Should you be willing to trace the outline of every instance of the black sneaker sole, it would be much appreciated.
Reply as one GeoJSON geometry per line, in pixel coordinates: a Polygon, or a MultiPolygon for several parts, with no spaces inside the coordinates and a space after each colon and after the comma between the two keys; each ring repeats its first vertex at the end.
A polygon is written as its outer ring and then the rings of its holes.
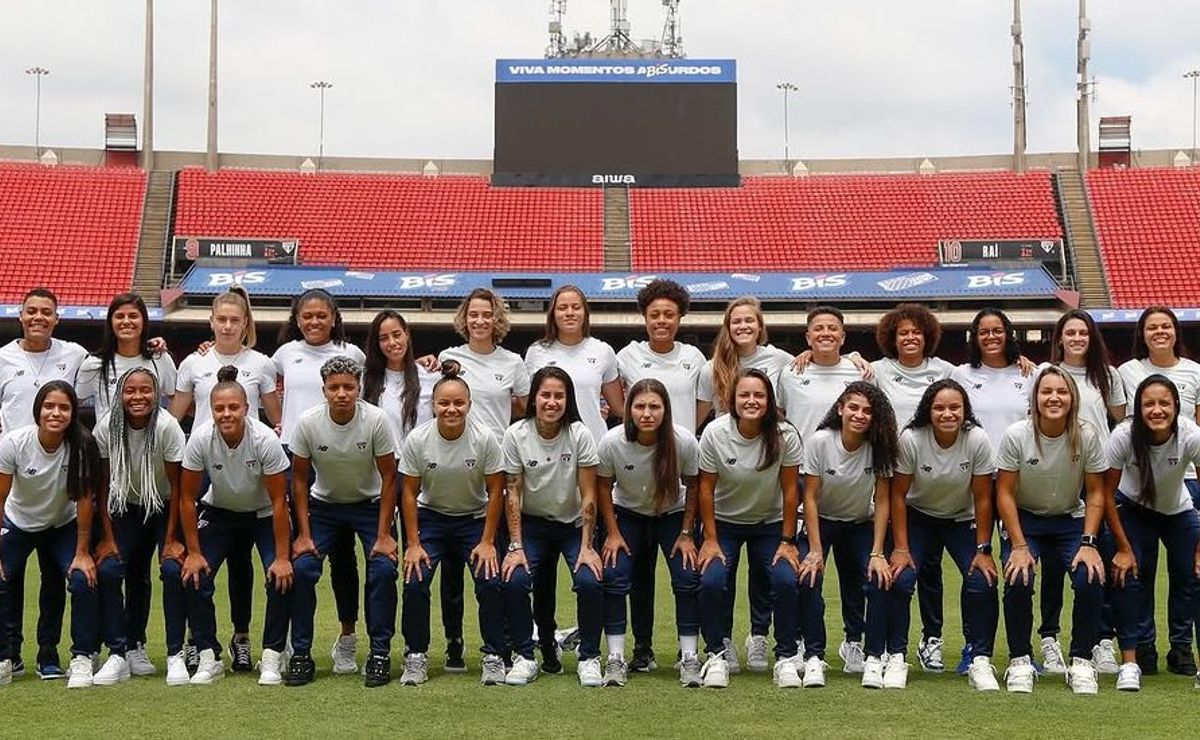
{"type": "Polygon", "coordinates": [[[376,688],[385,686],[391,682],[390,677],[381,679],[369,678],[364,679],[364,686],[367,688],[376,688]]]}

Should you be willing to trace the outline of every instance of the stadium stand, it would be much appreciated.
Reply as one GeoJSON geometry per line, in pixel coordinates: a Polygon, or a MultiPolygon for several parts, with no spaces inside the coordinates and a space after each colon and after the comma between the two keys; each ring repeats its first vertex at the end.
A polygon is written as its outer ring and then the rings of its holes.
{"type": "Polygon", "coordinates": [[[105,305],[114,294],[131,289],[147,175],[140,169],[69,166],[46,167],[38,165],[0,163],[0,301],[17,304],[32,285],[52,288],[63,305],[105,305]]]}
{"type": "Polygon", "coordinates": [[[1099,169],[1088,171],[1087,181],[1101,252],[1114,306],[1121,308],[1139,308],[1152,303],[1181,307],[1200,306],[1200,283],[1196,277],[1200,270],[1200,168],[1145,168],[1141,169],[1099,169]]]}
{"type": "Polygon", "coordinates": [[[937,263],[937,241],[950,238],[1062,238],[1050,173],[983,172],[928,175],[823,175],[804,178],[746,177],[739,189],[643,189],[630,191],[633,264],[635,270],[866,270],[929,266],[937,263]]]}
{"type": "Polygon", "coordinates": [[[424,176],[333,173],[308,174],[226,169],[213,174],[192,167],[179,172],[175,234],[188,236],[262,238],[299,238],[304,264],[344,266],[357,269],[386,269],[592,271],[603,267],[602,192],[598,189],[492,188],[485,176],[424,176]]]}

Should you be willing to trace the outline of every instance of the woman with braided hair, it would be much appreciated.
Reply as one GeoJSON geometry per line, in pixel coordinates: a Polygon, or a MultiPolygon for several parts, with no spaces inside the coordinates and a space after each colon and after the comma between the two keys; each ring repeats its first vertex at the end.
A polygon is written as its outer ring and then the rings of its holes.
{"type": "Polygon", "coordinates": [[[189,675],[181,655],[186,619],[181,572],[184,550],[178,527],[179,488],[185,438],[179,423],[159,406],[160,393],[155,373],[147,367],[136,367],[122,374],[115,385],[111,410],[98,419],[95,434],[101,458],[107,462],[107,490],[102,488],[99,516],[108,541],[112,544],[122,578],[100,584],[101,613],[114,616],[120,645],[94,677],[95,684],[105,685],[125,681],[132,675],[151,675],[155,669],[146,656],[144,642],[135,637],[146,634],[147,612],[137,609],[127,595],[140,584],[147,582],[155,547],[159,550],[168,660],[167,685],[188,684],[189,675]]]}

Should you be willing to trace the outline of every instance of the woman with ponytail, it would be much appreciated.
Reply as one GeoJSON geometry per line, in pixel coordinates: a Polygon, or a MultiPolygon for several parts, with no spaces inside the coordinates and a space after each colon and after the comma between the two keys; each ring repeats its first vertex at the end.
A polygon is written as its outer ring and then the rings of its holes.
{"type": "Polygon", "coordinates": [[[626,624],[626,600],[635,579],[633,564],[643,546],[661,550],[670,570],[681,656],[679,681],[690,688],[700,684],[698,649],[699,616],[697,602],[698,580],[696,568],[695,526],[699,446],[691,430],[673,424],[669,393],[660,381],[646,377],[631,385],[626,400],[623,425],[609,430],[598,443],[598,502],[606,534],[601,554],[604,562],[605,626],[608,652],[605,674],[608,685],[624,685],[628,670],[624,655],[626,624]]]}
{"type": "MultiPolygon", "coordinates": [[[[114,404],[109,413],[98,418],[95,435],[101,458],[107,461],[108,477],[107,496],[100,499],[100,514],[106,531],[111,531],[124,581],[101,586],[100,598],[104,615],[121,614],[118,624],[125,654],[113,653],[94,678],[97,684],[116,683],[132,676],[152,675],[156,669],[147,656],[145,647],[148,613],[134,597],[141,585],[151,581],[151,564],[156,547],[159,553],[168,656],[182,651],[186,621],[181,572],[184,550],[179,529],[179,489],[185,437],[176,419],[160,409],[157,378],[149,368],[136,367],[119,376],[113,390],[114,404]]],[[[187,673],[168,677],[168,681],[187,682],[187,673]]]]}

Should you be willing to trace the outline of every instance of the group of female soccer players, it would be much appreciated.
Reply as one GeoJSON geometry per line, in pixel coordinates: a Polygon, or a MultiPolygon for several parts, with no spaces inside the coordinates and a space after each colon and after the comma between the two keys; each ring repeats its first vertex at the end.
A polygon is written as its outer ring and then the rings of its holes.
{"type": "Polygon", "coordinates": [[[829,556],[837,563],[843,633],[837,655],[867,688],[905,688],[912,595],[919,594],[922,631],[916,658],[925,671],[943,671],[941,564],[946,552],[960,571],[965,674],[975,690],[1000,688],[992,658],[1002,601],[1008,643],[1007,690],[1029,693],[1039,672],[1064,673],[1074,693],[1096,693],[1101,673],[1115,673],[1117,689],[1137,691],[1142,673],[1156,669],[1153,583],[1161,541],[1168,557],[1171,671],[1195,673],[1192,645],[1199,567],[1200,366],[1183,357],[1178,322],[1169,309],[1149,307],[1136,325],[1133,359],[1115,370],[1091,317],[1069,310],[1054,327],[1051,362],[1036,367],[1022,356],[1012,325],[1001,310],[982,309],[969,327],[966,364],[956,367],[935,356],[942,329],[926,307],[901,304],[878,324],[879,361],[843,355],[844,319],[835,307],[815,308],[807,317],[807,351],[795,357],[770,345],[759,302],[746,297],[728,305],[711,357],[675,338],[690,301],[681,285],[656,279],[637,295],[648,338],[617,351],[590,335],[588,300],[577,287],[561,287],[550,300],[545,335],[521,357],[500,346],[509,328],[504,304],[488,289],[472,291],[453,322],[466,343],[417,360],[405,318],[391,310],[375,316],[363,351],[348,343],[335,299],[319,289],[297,296],[280,347],[271,358],[259,353],[249,299],[236,287],[212,303],[212,338],[176,367],[161,339],[150,339],[146,306],[135,293],[113,298],[98,352],[53,338],[58,302],[48,290],[29,291],[20,315],[23,337],[0,349],[0,617],[0,685],[25,672],[21,651],[25,565],[35,551],[42,566],[37,671],[44,678],[68,677],[68,686],[110,685],[157,671],[145,648],[155,561],[165,624],[167,684],[209,684],[225,674],[214,606],[214,576],[229,564],[232,671],[253,670],[249,633],[256,549],[265,577],[266,610],[258,668],[260,685],[311,683],[317,587],[327,555],[341,633],[332,647],[334,673],[357,673],[358,541],[365,560],[366,686],[388,684],[397,610],[405,647],[401,682],[419,685],[429,678],[431,581],[439,567],[447,670],[464,670],[463,569],[469,569],[478,603],[482,683],[520,685],[563,670],[555,613],[557,560],[566,561],[576,597],[578,676],[582,686],[625,685],[630,672],[653,670],[654,576],[660,551],[671,576],[681,684],[722,688],[743,665],[732,632],[739,559],[747,558],[750,634],[744,642],[747,670],[767,671],[774,622],[774,681],[781,687],[823,687],[828,666],[823,574],[829,556]],[[1064,578],[1074,589],[1069,655],[1063,656],[1057,636],[1064,578]],[[57,650],[66,590],[72,598],[70,670],[60,669],[57,650]],[[1032,659],[1034,573],[1042,573],[1040,666],[1032,659]],[[84,427],[79,406],[90,398],[97,413],[92,433],[84,427]],[[177,420],[194,419],[187,438],[177,420]],[[991,550],[999,526],[1000,560],[991,550]]]}

